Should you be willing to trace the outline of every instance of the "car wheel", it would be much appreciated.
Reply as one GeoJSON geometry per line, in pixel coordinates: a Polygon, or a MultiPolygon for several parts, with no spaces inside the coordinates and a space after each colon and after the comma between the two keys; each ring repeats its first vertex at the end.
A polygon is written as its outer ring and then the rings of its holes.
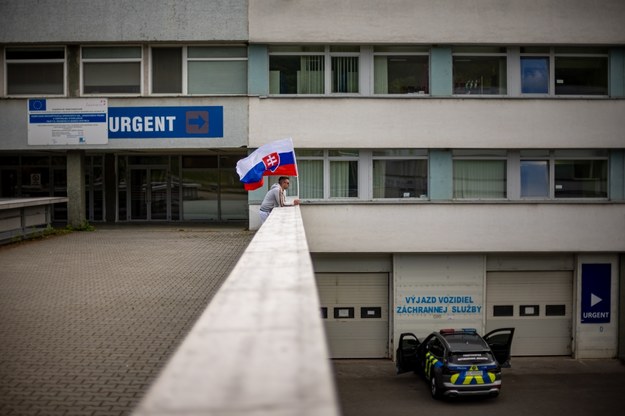
{"type": "Polygon", "coordinates": [[[438,385],[437,379],[435,375],[432,375],[430,382],[431,394],[434,399],[438,399],[441,398],[441,392],[438,385]]]}

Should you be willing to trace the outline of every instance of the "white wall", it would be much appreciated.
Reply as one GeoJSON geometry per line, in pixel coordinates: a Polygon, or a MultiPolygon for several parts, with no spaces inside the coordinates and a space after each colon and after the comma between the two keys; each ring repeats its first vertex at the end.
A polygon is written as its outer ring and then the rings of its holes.
{"type": "Polygon", "coordinates": [[[481,335],[484,331],[484,294],[485,260],[483,255],[431,255],[399,254],[394,256],[394,286],[393,295],[394,302],[391,306],[393,313],[393,351],[397,347],[400,334],[404,332],[412,332],[421,340],[430,333],[445,328],[476,328],[481,335]],[[419,307],[426,308],[430,306],[446,311],[441,313],[420,312],[419,307]]]}
{"type": "Polygon", "coordinates": [[[161,0],[157,1],[143,0],[113,0],[97,1],[75,0],[1,0],[0,5],[0,42],[81,42],[174,41],[247,40],[247,0],[161,0]]]}
{"type": "Polygon", "coordinates": [[[277,138],[292,137],[297,148],[404,148],[495,148],[499,149],[534,148],[622,148],[624,143],[625,119],[625,100],[513,99],[451,99],[333,98],[288,98],[260,99],[250,98],[250,147],[257,147],[277,138]]]}
{"type": "Polygon", "coordinates": [[[474,253],[573,252],[577,253],[625,252],[625,204],[575,203],[416,203],[409,204],[384,204],[368,203],[301,205],[301,209],[311,252],[402,253],[474,253]]]}
{"type": "Polygon", "coordinates": [[[576,319],[574,320],[576,327],[575,349],[574,354],[575,358],[613,358],[617,356],[618,343],[619,317],[618,313],[619,309],[619,264],[617,255],[579,255],[577,261],[576,286],[576,319]],[[611,263],[611,300],[610,323],[581,323],[582,287],[582,264],[591,264],[594,263],[611,263]]]}
{"type": "Polygon", "coordinates": [[[340,0],[263,0],[250,2],[249,15],[250,22],[249,33],[251,42],[322,42],[433,43],[437,44],[452,43],[513,43],[520,44],[542,43],[597,44],[621,44],[625,42],[625,2],[618,0],[589,1],[585,0],[479,0],[340,0]]]}

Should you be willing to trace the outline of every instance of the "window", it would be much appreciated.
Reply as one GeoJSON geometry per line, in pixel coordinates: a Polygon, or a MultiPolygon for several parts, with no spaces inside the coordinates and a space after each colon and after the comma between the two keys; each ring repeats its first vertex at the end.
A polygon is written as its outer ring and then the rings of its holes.
{"type": "Polygon", "coordinates": [[[501,95],[507,94],[506,62],[506,49],[498,47],[458,47],[453,49],[453,94],[501,95]]]}
{"type": "Polygon", "coordinates": [[[608,159],[606,151],[596,150],[563,150],[521,150],[520,155],[520,197],[525,198],[541,198],[546,199],[563,198],[608,198],[608,159]]]}
{"type": "Polygon", "coordinates": [[[524,94],[548,94],[550,82],[549,57],[521,56],[521,92],[524,94]]]}
{"type": "Polygon", "coordinates": [[[376,46],[374,49],[374,94],[429,94],[429,51],[425,48],[393,46],[376,46]]]}
{"type": "Polygon", "coordinates": [[[296,150],[299,177],[298,181],[300,187],[298,191],[292,186],[294,192],[299,192],[299,197],[303,199],[348,198],[359,198],[358,183],[359,151],[342,149],[334,150],[306,150],[296,150]]]}
{"type": "Polygon", "coordinates": [[[332,46],[329,48],[331,59],[332,93],[359,93],[359,46],[332,46]]]}
{"type": "Polygon", "coordinates": [[[335,307],[333,311],[334,313],[334,318],[337,319],[354,319],[355,315],[354,314],[354,307],[335,307]]]}
{"type": "Polygon", "coordinates": [[[142,54],[141,47],[82,47],[82,65],[83,94],[141,94],[141,66],[142,54]]]}
{"type": "Polygon", "coordinates": [[[65,91],[65,49],[61,47],[51,47],[49,48],[9,48],[5,50],[7,95],[64,95],[65,91]]]}
{"type": "Polygon", "coordinates": [[[555,48],[555,95],[608,95],[608,54],[607,50],[600,48],[555,48]]]}
{"type": "Polygon", "coordinates": [[[188,47],[188,94],[247,94],[247,49],[243,47],[188,47]]]}
{"type": "Polygon", "coordinates": [[[190,46],[188,47],[152,47],[151,54],[152,94],[247,94],[247,49],[243,46],[190,46]]]}
{"type": "Polygon", "coordinates": [[[427,349],[434,355],[438,358],[442,359],[444,355],[444,348],[442,344],[438,339],[434,337],[431,340],[427,345],[427,349]]]}
{"type": "Polygon", "coordinates": [[[453,176],[454,198],[467,199],[485,199],[506,198],[507,195],[506,190],[507,185],[505,152],[493,151],[491,156],[483,152],[484,156],[478,158],[479,152],[472,156],[473,151],[454,151],[455,158],[453,162],[453,176]],[[501,154],[501,160],[496,155],[501,154]]]}
{"type": "Polygon", "coordinates": [[[540,306],[538,305],[520,305],[519,308],[519,316],[539,316],[540,314],[540,306]]]}
{"type": "Polygon", "coordinates": [[[521,174],[521,197],[526,198],[547,198],[550,196],[549,173],[549,161],[545,160],[521,160],[520,164],[521,174]]]}
{"type": "Polygon", "coordinates": [[[330,198],[358,198],[358,150],[329,150],[330,179],[330,198]]]}
{"type": "Polygon", "coordinates": [[[309,46],[272,46],[269,50],[269,74],[270,94],[303,94],[350,93],[354,94],[359,92],[359,46],[330,46],[311,45],[309,46]]]}
{"type": "Polygon", "coordinates": [[[152,57],[151,61],[152,65],[152,93],[159,94],[169,94],[182,93],[183,77],[183,67],[182,63],[183,47],[159,47],[151,49],[152,57]]]}
{"type": "Polygon", "coordinates": [[[299,185],[300,186],[299,193],[300,198],[307,199],[324,199],[324,152],[321,150],[297,150],[298,163],[299,185]]]}
{"type": "Polygon", "coordinates": [[[270,94],[324,94],[324,82],[325,65],[324,48],[321,46],[292,46],[287,47],[281,46],[270,47],[270,94]]]}
{"type": "Polygon", "coordinates": [[[513,305],[494,305],[493,308],[493,316],[496,317],[513,316],[513,305]]]}
{"type": "Polygon", "coordinates": [[[373,152],[373,198],[418,198],[427,196],[427,153],[414,150],[380,150],[373,152]]]}
{"type": "Polygon", "coordinates": [[[566,305],[546,305],[545,315],[548,316],[566,316],[566,305]]]}
{"type": "Polygon", "coordinates": [[[555,198],[607,198],[607,186],[608,164],[608,160],[564,160],[555,160],[555,198]]]}

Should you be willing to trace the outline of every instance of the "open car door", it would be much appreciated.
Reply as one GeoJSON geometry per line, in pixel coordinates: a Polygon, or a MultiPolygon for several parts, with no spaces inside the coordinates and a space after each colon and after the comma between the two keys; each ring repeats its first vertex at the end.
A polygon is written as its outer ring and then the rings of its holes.
{"type": "Polygon", "coordinates": [[[482,338],[487,342],[500,365],[505,368],[510,367],[510,361],[511,347],[515,328],[500,328],[489,332],[482,338]]]}
{"type": "Polygon", "coordinates": [[[413,333],[403,333],[400,335],[399,344],[396,353],[396,358],[397,374],[401,374],[407,372],[417,370],[417,350],[420,344],[418,339],[413,333]]]}

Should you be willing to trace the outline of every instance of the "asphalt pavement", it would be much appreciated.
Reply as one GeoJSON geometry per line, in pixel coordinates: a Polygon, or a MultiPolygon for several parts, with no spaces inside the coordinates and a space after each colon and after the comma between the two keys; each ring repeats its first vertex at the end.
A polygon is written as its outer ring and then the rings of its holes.
{"type": "Polygon", "coordinates": [[[387,416],[444,415],[479,416],[492,415],[521,416],[605,416],[623,414],[625,386],[625,365],[615,359],[577,360],[567,357],[513,357],[511,368],[503,369],[501,394],[496,398],[466,398],[434,400],[425,381],[414,373],[397,375],[394,363],[389,360],[333,360],[336,381],[343,416],[387,416]]]}

